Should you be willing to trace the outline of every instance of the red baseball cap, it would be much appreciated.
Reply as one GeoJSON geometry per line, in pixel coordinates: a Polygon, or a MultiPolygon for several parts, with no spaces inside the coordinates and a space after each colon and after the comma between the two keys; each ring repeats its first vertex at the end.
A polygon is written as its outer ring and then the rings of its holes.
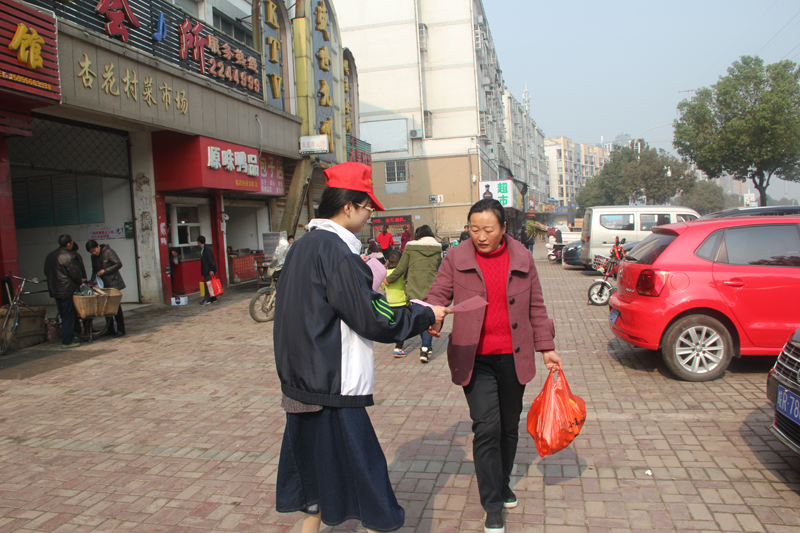
{"type": "Polygon", "coordinates": [[[375,196],[373,189],[373,184],[371,176],[372,171],[371,167],[361,163],[353,162],[344,162],[323,171],[326,178],[326,186],[331,187],[366,192],[377,210],[381,211],[385,210],[375,196]]]}

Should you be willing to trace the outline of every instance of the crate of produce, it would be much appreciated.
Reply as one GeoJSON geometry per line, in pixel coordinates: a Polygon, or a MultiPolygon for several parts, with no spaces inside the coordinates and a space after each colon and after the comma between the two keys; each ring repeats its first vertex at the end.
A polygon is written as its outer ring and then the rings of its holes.
{"type": "Polygon", "coordinates": [[[73,295],[73,301],[76,312],[84,319],[89,318],[115,316],[118,311],[122,296],[122,292],[118,289],[109,288],[105,289],[94,289],[95,294],[89,296],[73,295]]]}

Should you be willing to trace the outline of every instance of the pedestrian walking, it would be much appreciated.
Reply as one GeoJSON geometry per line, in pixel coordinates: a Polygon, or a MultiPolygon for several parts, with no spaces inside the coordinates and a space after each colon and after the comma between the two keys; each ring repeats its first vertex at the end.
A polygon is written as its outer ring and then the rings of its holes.
{"type": "Polygon", "coordinates": [[[459,239],[459,243],[463,242],[470,239],[470,235],[468,227],[468,225],[465,225],[463,230],[460,235],[459,239]]]}
{"type": "Polygon", "coordinates": [[[411,234],[407,225],[403,225],[403,231],[401,235],[401,239],[400,252],[404,251],[405,247],[407,244],[411,239],[411,234]]]}
{"type": "Polygon", "coordinates": [[[307,514],[302,529],[304,533],[318,532],[321,522],[332,526],[357,518],[368,531],[395,531],[404,525],[404,510],[398,503],[392,489],[385,457],[365,408],[373,405],[374,365],[373,342],[395,342],[416,334],[435,324],[440,325],[448,312],[445,308],[413,305],[409,308],[391,309],[384,296],[372,290],[373,277],[369,267],[360,257],[361,244],[356,235],[363,227],[375,209],[384,210],[373,194],[370,166],[348,161],[325,170],[327,188],[322,195],[318,217],[308,224],[309,232],[296,242],[289,251],[277,290],[274,336],[274,353],[283,396],[282,405],[287,414],[277,474],[276,509],[280,512],[302,511],[307,514]]]}
{"type": "MultiPolygon", "coordinates": [[[[442,258],[442,246],[434,237],[433,231],[427,224],[415,229],[415,240],[408,243],[397,267],[384,281],[388,284],[393,284],[402,276],[406,275],[406,294],[409,299],[416,299],[423,300],[435,278],[442,258]]],[[[430,360],[432,345],[432,337],[428,331],[422,331],[421,336],[420,363],[426,363],[430,360]]]]}
{"type": "Polygon", "coordinates": [[[196,240],[201,251],[200,263],[201,275],[206,283],[204,295],[203,299],[200,303],[200,305],[206,305],[217,302],[217,296],[210,296],[207,283],[218,271],[213,251],[210,245],[206,245],[206,238],[202,235],[196,240]]]}
{"type": "MultiPolygon", "coordinates": [[[[121,290],[125,289],[126,285],[121,275],[120,271],[123,265],[117,253],[107,244],[100,245],[94,240],[89,240],[86,244],[86,250],[92,255],[92,280],[100,279],[104,288],[111,288],[121,290]]],[[[120,305],[115,316],[106,318],[109,327],[105,335],[111,336],[120,337],[125,335],[125,327],[122,306],[120,305]]]]}
{"type": "Polygon", "coordinates": [[[472,420],[474,462],[481,504],[486,512],[485,533],[504,533],[503,508],[517,507],[517,498],[509,484],[518,442],[518,430],[525,386],[536,374],[534,351],[542,352],[545,366],[553,369],[562,361],[555,351],[553,322],[548,316],[538,275],[532,256],[516,241],[506,234],[505,210],[497,200],[485,199],[473,204],[468,216],[471,238],[468,244],[454,248],[445,258],[426,300],[435,305],[458,304],[477,295],[485,298],[489,305],[479,309],[455,314],[447,353],[453,383],[463,387],[472,420]]]}
{"type": "Polygon", "coordinates": [[[47,282],[49,295],[55,299],[61,320],[62,349],[69,349],[79,347],[80,343],[74,342],[74,329],[75,311],[72,297],[83,281],[79,267],[71,251],[73,242],[71,236],[67,234],[61,234],[58,239],[59,248],[49,253],[46,257],[44,265],[44,272],[47,282]]]}
{"type": "MultiPolygon", "coordinates": [[[[384,281],[381,285],[385,291],[387,301],[392,308],[403,308],[408,305],[408,301],[405,290],[405,274],[389,285],[384,281]]],[[[387,268],[387,277],[396,269],[401,258],[401,252],[397,250],[391,250],[386,266],[387,268]]],[[[400,358],[407,355],[404,349],[404,340],[395,342],[394,356],[400,358]]]]}
{"type": "Polygon", "coordinates": [[[393,246],[393,235],[387,230],[389,229],[388,225],[384,225],[381,230],[377,237],[377,241],[381,249],[381,253],[383,254],[384,258],[388,259],[389,252],[390,252],[393,246]]]}

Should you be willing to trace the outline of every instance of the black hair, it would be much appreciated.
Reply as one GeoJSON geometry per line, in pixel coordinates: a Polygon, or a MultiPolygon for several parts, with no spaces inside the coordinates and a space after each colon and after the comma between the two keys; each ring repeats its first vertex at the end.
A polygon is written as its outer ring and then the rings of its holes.
{"type": "Polygon", "coordinates": [[[79,250],[79,246],[74,240],[70,249],[71,252],[76,252],[79,250]]]}
{"type": "Polygon", "coordinates": [[[323,192],[318,211],[319,217],[328,219],[332,218],[344,207],[349,203],[358,204],[362,204],[370,199],[369,195],[365,192],[339,188],[328,187],[323,192]]]}
{"type": "Polygon", "coordinates": [[[87,252],[91,253],[91,250],[99,246],[99,244],[94,240],[88,240],[85,246],[87,252]]]}
{"type": "Polygon", "coordinates": [[[401,252],[398,250],[393,250],[389,252],[387,260],[387,266],[390,268],[395,268],[399,262],[401,257],[401,252]]]}
{"type": "Polygon", "coordinates": [[[201,236],[198,236],[197,241],[198,243],[205,244],[206,243],[206,239],[203,235],[199,235],[201,236]]]}
{"type": "Polygon", "coordinates": [[[486,198],[475,203],[470,209],[468,215],[468,221],[469,221],[473,213],[481,213],[487,211],[491,211],[496,217],[501,227],[506,226],[506,221],[505,212],[503,207],[498,200],[486,198]]]}
{"type": "Polygon", "coordinates": [[[59,246],[62,247],[66,248],[72,241],[73,243],[72,237],[68,234],[63,234],[59,236],[58,241],[59,246]]]}
{"type": "Polygon", "coordinates": [[[431,228],[427,225],[423,225],[416,229],[415,234],[415,240],[418,240],[424,237],[435,237],[433,232],[431,228]]]}

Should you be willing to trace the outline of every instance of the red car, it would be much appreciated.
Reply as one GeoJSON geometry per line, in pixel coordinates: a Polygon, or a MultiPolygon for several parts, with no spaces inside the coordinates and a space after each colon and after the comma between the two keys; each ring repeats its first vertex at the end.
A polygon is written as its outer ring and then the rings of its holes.
{"type": "Polygon", "coordinates": [[[766,217],[753,217],[698,220],[655,227],[652,233],[630,252],[620,267],[618,290],[610,300],[609,322],[615,335],[630,344],[652,350],[660,350],[668,368],[680,378],[691,381],[705,381],[717,378],[725,371],[732,358],[741,355],[778,355],[787,339],[800,325],[800,216],[766,217]]]}

